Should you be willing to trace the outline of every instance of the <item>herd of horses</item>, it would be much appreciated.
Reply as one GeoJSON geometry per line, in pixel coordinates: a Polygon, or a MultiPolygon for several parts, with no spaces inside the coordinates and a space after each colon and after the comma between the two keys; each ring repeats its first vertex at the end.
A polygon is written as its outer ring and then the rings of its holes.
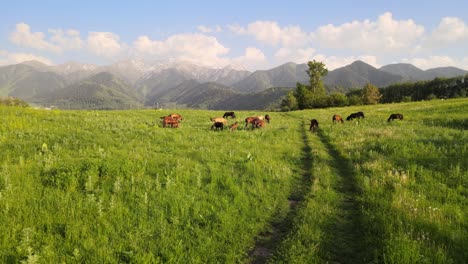
{"type": "MultiPolygon", "coordinates": [[[[365,117],[363,112],[357,112],[349,115],[346,119],[347,121],[351,121],[354,119],[360,119],[365,117]]],[[[315,119],[311,119],[309,129],[310,132],[314,132],[318,130],[319,125],[317,120],[315,119]]],[[[403,115],[399,113],[395,113],[397,114],[391,114],[387,120],[387,123],[396,119],[403,120],[403,115]]],[[[335,124],[339,122],[344,123],[344,122],[343,118],[339,115],[336,114],[332,116],[332,120],[333,124],[335,124]]]]}
{"type": "MultiPolygon", "coordinates": [[[[239,123],[237,121],[229,125],[227,118],[235,119],[236,117],[235,112],[225,112],[224,117],[209,118],[213,123],[210,130],[224,130],[226,125],[231,132],[238,129],[239,123]]],[[[250,123],[253,129],[266,127],[265,126],[266,123],[270,123],[271,118],[268,114],[263,116],[250,116],[245,119],[245,127],[246,129],[250,123]]],[[[162,125],[164,128],[169,127],[174,128],[178,128],[180,123],[183,118],[180,114],[174,113],[167,116],[160,117],[162,121],[162,125]]]]}
{"type": "MultiPolygon", "coordinates": [[[[213,123],[210,130],[224,130],[226,125],[231,132],[238,129],[239,123],[237,121],[229,125],[227,118],[235,119],[236,117],[235,112],[225,112],[223,117],[209,118],[213,123]]],[[[252,116],[245,118],[245,127],[246,129],[250,123],[252,129],[265,127],[265,123],[270,123],[271,118],[268,114],[263,116],[252,116]]],[[[182,115],[175,113],[169,114],[171,115],[161,117],[163,127],[179,128],[179,123],[183,120],[182,115]]],[[[361,112],[351,113],[346,119],[347,121],[351,121],[354,119],[365,119],[364,113],[360,111],[361,112]]],[[[309,129],[309,131],[314,132],[318,130],[319,124],[317,119],[311,119],[309,129]]],[[[387,120],[389,122],[396,119],[403,120],[403,115],[399,113],[391,114],[387,120]]],[[[339,122],[344,123],[344,119],[339,115],[336,114],[332,116],[332,121],[334,125],[339,122]]]]}

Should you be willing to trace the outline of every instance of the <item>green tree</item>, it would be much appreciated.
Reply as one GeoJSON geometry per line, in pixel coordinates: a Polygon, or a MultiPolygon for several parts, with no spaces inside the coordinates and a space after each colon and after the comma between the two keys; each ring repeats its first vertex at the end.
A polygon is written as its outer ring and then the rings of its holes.
{"type": "Polygon", "coordinates": [[[289,91],[281,103],[281,109],[284,111],[288,111],[297,110],[298,108],[298,104],[295,96],[293,91],[289,91]]]}
{"type": "Polygon", "coordinates": [[[332,94],[328,96],[329,106],[344,106],[348,105],[348,98],[344,94],[337,92],[332,94]]]}
{"type": "Polygon", "coordinates": [[[377,104],[381,98],[382,96],[380,93],[379,89],[376,86],[369,83],[365,85],[362,92],[362,100],[364,104],[377,104]]]}
{"type": "Polygon", "coordinates": [[[309,69],[306,71],[309,77],[309,89],[312,93],[314,98],[322,97],[326,95],[325,87],[324,86],[321,78],[327,75],[328,74],[328,70],[323,62],[319,62],[314,60],[313,61],[309,61],[308,64],[309,69]]]}
{"type": "Polygon", "coordinates": [[[312,94],[310,90],[309,90],[307,86],[300,83],[297,83],[296,85],[296,89],[294,93],[295,99],[296,97],[298,109],[303,109],[310,108],[312,103],[312,94]]]}

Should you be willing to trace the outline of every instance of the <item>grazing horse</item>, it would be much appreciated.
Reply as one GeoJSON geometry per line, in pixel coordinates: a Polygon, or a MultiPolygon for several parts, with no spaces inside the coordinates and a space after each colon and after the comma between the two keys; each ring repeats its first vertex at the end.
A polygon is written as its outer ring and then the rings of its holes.
{"type": "Polygon", "coordinates": [[[337,114],[333,115],[332,119],[333,123],[339,122],[344,123],[343,118],[339,115],[335,115],[337,114]]]}
{"type": "Polygon", "coordinates": [[[219,117],[215,118],[210,118],[211,121],[215,123],[218,122],[220,122],[226,125],[228,125],[228,122],[225,118],[219,117]]]}
{"type": "Polygon", "coordinates": [[[252,124],[252,129],[257,128],[261,128],[265,126],[265,121],[263,120],[261,120],[257,118],[255,119],[251,122],[252,124]]]}
{"type": "Polygon", "coordinates": [[[403,120],[403,115],[398,113],[399,114],[391,114],[387,121],[389,122],[393,120],[398,119],[403,120]]]}
{"type": "Polygon", "coordinates": [[[179,124],[179,123],[178,119],[173,118],[169,116],[164,116],[166,117],[161,117],[163,126],[164,128],[168,125],[169,125],[173,128],[178,128],[179,124]]]}
{"type": "Polygon", "coordinates": [[[362,112],[356,112],[358,113],[353,113],[346,118],[347,121],[350,121],[356,118],[361,119],[359,118],[364,118],[364,113],[362,112]]]}
{"type": "Polygon", "coordinates": [[[182,119],[183,121],[183,118],[180,114],[174,113],[171,114],[167,116],[170,117],[174,119],[176,119],[180,122],[182,119]]]}
{"type": "Polygon", "coordinates": [[[247,117],[245,120],[245,127],[247,127],[249,123],[251,123],[256,119],[258,119],[258,117],[253,117],[253,116],[251,117],[247,117]]]}
{"type": "Polygon", "coordinates": [[[316,119],[312,119],[310,125],[309,130],[310,132],[314,132],[318,129],[319,125],[317,120],[316,119]]]}
{"type": "Polygon", "coordinates": [[[231,132],[235,130],[237,130],[238,126],[238,122],[236,122],[234,123],[229,126],[229,128],[231,132]]]}
{"type": "Polygon", "coordinates": [[[267,120],[268,124],[270,122],[271,118],[269,115],[264,115],[266,116],[255,116],[247,117],[245,120],[245,127],[247,127],[249,123],[251,123],[256,119],[260,120],[264,121],[262,120],[267,120]]]}
{"type": "Polygon", "coordinates": [[[222,122],[216,122],[211,126],[211,130],[215,129],[216,130],[223,130],[224,128],[224,123],[222,122]]]}
{"type": "Polygon", "coordinates": [[[236,116],[234,112],[225,112],[223,116],[223,118],[231,117],[232,118],[236,118],[236,116]]]}

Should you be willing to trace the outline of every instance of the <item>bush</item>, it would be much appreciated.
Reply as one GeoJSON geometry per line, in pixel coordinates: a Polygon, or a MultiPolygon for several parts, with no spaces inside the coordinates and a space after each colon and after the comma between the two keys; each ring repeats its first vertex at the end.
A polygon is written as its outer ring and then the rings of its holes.
{"type": "Polygon", "coordinates": [[[402,100],[400,101],[405,102],[411,102],[412,101],[412,97],[410,96],[403,96],[402,100]]]}
{"type": "Polygon", "coordinates": [[[12,97],[0,97],[0,105],[13,106],[28,107],[29,105],[28,103],[18,98],[12,97]]]}

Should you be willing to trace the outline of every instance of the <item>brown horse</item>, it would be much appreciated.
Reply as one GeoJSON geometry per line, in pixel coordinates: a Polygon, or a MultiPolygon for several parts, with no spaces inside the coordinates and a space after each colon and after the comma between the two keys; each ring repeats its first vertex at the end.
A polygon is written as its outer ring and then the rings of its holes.
{"type": "Polygon", "coordinates": [[[254,121],[252,120],[258,119],[264,121],[262,120],[267,120],[268,124],[270,122],[271,118],[269,115],[264,115],[266,116],[251,116],[246,118],[245,121],[245,127],[247,127],[249,123],[251,123],[254,121]]]}
{"type": "Polygon", "coordinates": [[[310,132],[314,132],[318,129],[319,125],[317,120],[316,119],[312,119],[310,125],[309,130],[310,132]]]}
{"type": "Polygon", "coordinates": [[[337,114],[333,115],[332,119],[333,123],[339,122],[344,123],[343,118],[339,115],[335,115],[337,114]]]}
{"type": "Polygon", "coordinates": [[[179,124],[179,123],[178,119],[173,118],[169,116],[164,116],[166,117],[161,117],[163,126],[164,128],[169,125],[173,128],[178,128],[179,124]]]}
{"type": "Polygon", "coordinates": [[[257,128],[261,128],[265,126],[265,121],[263,120],[261,120],[257,118],[255,119],[251,122],[252,124],[252,129],[257,128]]]}
{"type": "Polygon", "coordinates": [[[238,122],[236,122],[234,123],[229,126],[229,128],[231,132],[235,130],[237,130],[238,126],[238,122]]]}
{"type": "Polygon", "coordinates": [[[171,114],[167,116],[170,117],[174,119],[176,119],[180,122],[182,119],[183,121],[183,118],[180,114],[174,113],[171,114]]]}
{"type": "Polygon", "coordinates": [[[257,117],[251,116],[252,117],[247,117],[245,120],[245,127],[247,127],[249,123],[252,123],[255,119],[259,119],[257,117]]]}
{"type": "Polygon", "coordinates": [[[403,120],[403,115],[398,113],[399,114],[391,114],[387,121],[389,122],[393,120],[398,119],[403,120]]]}

